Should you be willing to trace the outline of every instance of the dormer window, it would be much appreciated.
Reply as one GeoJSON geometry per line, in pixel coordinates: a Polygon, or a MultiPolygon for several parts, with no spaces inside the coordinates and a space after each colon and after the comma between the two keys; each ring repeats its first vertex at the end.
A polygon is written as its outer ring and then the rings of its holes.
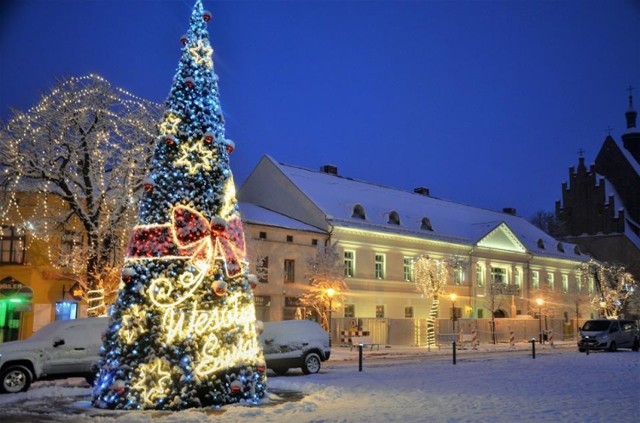
{"type": "Polygon", "coordinates": [[[537,244],[538,248],[543,249],[545,249],[545,245],[543,240],[542,239],[538,239],[537,244]]]}
{"type": "Polygon", "coordinates": [[[363,207],[359,204],[356,204],[353,209],[353,211],[352,218],[364,220],[366,219],[365,211],[363,207]]]}
{"type": "Polygon", "coordinates": [[[433,231],[433,228],[430,219],[427,217],[423,217],[422,220],[421,225],[421,229],[424,230],[433,231]]]}
{"type": "Polygon", "coordinates": [[[577,255],[581,255],[581,253],[580,249],[578,245],[575,245],[574,248],[574,253],[577,255]]]}
{"type": "Polygon", "coordinates": [[[399,215],[396,211],[392,211],[391,213],[390,211],[388,222],[390,224],[396,225],[400,225],[400,219],[399,215]]]}
{"type": "Polygon", "coordinates": [[[557,250],[560,252],[564,253],[565,251],[564,247],[562,243],[563,242],[558,242],[557,246],[557,250]]]}

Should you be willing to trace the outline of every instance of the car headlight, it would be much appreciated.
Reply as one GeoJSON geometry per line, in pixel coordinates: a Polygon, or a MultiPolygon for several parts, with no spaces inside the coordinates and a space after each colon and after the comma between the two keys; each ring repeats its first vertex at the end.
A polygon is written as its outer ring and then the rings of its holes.
{"type": "Polygon", "coordinates": [[[609,337],[609,335],[607,334],[601,334],[595,337],[599,340],[606,341],[609,337]]]}

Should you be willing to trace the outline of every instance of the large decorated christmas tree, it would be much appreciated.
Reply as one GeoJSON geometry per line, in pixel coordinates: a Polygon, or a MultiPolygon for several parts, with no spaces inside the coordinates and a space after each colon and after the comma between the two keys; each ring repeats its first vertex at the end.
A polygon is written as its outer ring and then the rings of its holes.
{"type": "Polygon", "coordinates": [[[122,273],[121,289],[113,310],[93,391],[93,403],[95,407],[117,409],[181,409],[191,407],[216,406],[243,401],[258,402],[266,393],[265,363],[256,333],[254,303],[246,268],[244,238],[229,161],[234,144],[225,137],[225,128],[207,28],[211,16],[197,0],[191,17],[189,31],[182,39],[184,47],[159,129],[151,173],[145,181],[144,196],[140,203],[138,223],[133,232],[122,273]]]}

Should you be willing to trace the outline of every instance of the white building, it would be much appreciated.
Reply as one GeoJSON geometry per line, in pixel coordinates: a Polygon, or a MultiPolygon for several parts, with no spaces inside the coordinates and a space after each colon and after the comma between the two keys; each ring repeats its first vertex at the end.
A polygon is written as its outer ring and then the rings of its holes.
{"type": "MultiPolygon", "coordinates": [[[[488,319],[493,309],[495,317],[537,316],[539,311],[547,317],[569,321],[576,317],[575,298],[580,294],[581,264],[589,259],[573,245],[557,241],[509,209],[499,213],[432,197],[426,187],[409,192],[340,176],[334,166],[324,166],[318,171],[279,163],[265,155],[239,190],[238,194],[244,219],[248,224],[248,238],[263,238],[269,267],[268,283],[259,284],[255,295],[269,297],[270,310],[261,310],[264,320],[292,318],[296,295],[305,289],[306,257],[314,253],[314,245],[320,242],[337,242],[345,261],[348,288],[346,303],[333,313],[333,318],[356,319],[392,319],[425,319],[432,299],[422,297],[412,280],[412,259],[425,254],[435,259],[456,260],[463,265],[452,271],[445,293],[456,293],[455,309],[460,319],[488,319]],[[503,283],[500,302],[494,307],[488,305],[491,282],[503,283]],[[544,310],[534,302],[542,294],[545,298],[544,310]],[[292,276],[292,265],[296,266],[292,276]]],[[[439,318],[449,319],[452,305],[446,296],[440,303],[439,318]]]]}

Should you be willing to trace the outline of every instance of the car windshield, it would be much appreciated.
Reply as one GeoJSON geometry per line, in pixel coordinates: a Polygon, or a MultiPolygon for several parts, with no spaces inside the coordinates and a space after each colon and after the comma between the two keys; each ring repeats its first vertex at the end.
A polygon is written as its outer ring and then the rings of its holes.
{"type": "Polygon", "coordinates": [[[586,321],[582,328],[583,331],[605,331],[609,330],[610,325],[609,321],[604,320],[602,321],[586,321]]]}

